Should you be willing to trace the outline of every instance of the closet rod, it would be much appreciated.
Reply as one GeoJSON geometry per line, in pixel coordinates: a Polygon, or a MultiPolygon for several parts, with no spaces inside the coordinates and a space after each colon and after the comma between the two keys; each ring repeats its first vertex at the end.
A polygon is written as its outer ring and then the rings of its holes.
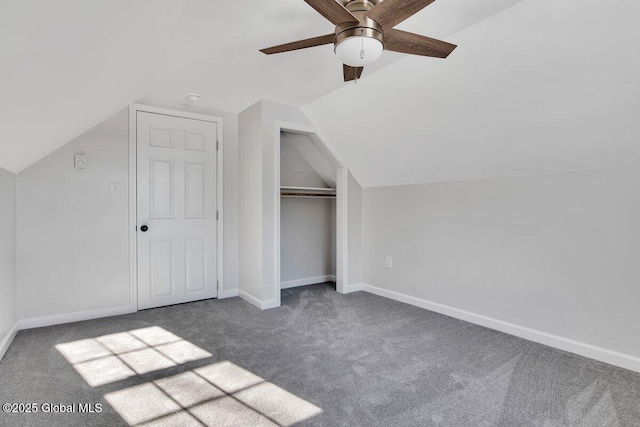
{"type": "Polygon", "coordinates": [[[314,198],[334,198],[337,196],[333,195],[324,194],[306,193],[297,193],[281,192],[281,197],[293,197],[314,198]]]}

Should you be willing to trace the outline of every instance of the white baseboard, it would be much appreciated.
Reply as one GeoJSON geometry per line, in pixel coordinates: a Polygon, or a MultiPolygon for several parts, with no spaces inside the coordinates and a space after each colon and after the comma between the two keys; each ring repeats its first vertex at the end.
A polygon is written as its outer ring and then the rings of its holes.
{"type": "Polygon", "coordinates": [[[363,286],[365,286],[365,285],[361,283],[356,283],[358,284],[352,284],[345,286],[343,294],[346,294],[363,290],[363,286]]]}
{"type": "Polygon", "coordinates": [[[260,308],[263,310],[280,307],[281,304],[280,304],[279,300],[275,299],[273,299],[271,300],[263,301],[260,308]]]}
{"type": "Polygon", "coordinates": [[[231,289],[227,290],[221,290],[218,296],[218,299],[223,299],[227,298],[236,297],[240,294],[239,293],[238,289],[231,289]]]}
{"type": "Polygon", "coordinates": [[[125,306],[112,307],[103,309],[91,310],[42,317],[26,319],[22,319],[18,321],[18,326],[19,330],[50,326],[55,325],[94,319],[126,314],[132,313],[130,304],[125,306]]]}
{"type": "Polygon", "coordinates": [[[266,301],[262,301],[255,297],[241,290],[238,291],[238,296],[256,307],[262,310],[273,308],[281,306],[280,305],[279,301],[276,299],[266,301]]]}
{"type": "Polygon", "coordinates": [[[238,296],[242,299],[257,307],[258,308],[262,309],[262,301],[257,298],[251,295],[244,291],[240,290],[238,292],[238,296]]]}
{"type": "Polygon", "coordinates": [[[322,283],[330,281],[336,281],[336,275],[323,275],[325,276],[320,276],[281,282],[281,289],[286,289],[296,287],[322,283]]]}
{"type": "Polygon", "coordinates": [[[634,371],[640,372],[640,358],[630,355],[570,339],[485,316],[404,294],[365,284],[362,284],[362,290],[371,293],[456,318],[496,330],[522,338],[586,357],[634,371]]]}
{"type": "MultiPolygon", "coordinates": [[[[336,275],[323,275],[325,276],[320,276],[295,280],[289,281],[281,282],[281,289],[285,289],[302,286],[327,282],[328,281],[336,281],[336,275]]],[[[279,299],[275,299],[263,301],[241,290],[237,291],[234,290],[240,298],[241,298],[262,310],[280,307],[280,303],[279,299]]]]}
{"type": "Polygon", "coordinates": [[[11,344],[16,335],[18,331],[18,321],[14,325],[7,333],[0,342],[0,359],[1,361],[11,344]]]}
{"type": "Polygon", "coordinates": [[[250,295],[244,291],[238,291],[238,296],[249,303],[249,304],[254,305],[261,310],[266,310],[270,308],[280,307],[280,303],[277,299],[273,299],[268,301],[262,301],[252,295],[250,295]]]}

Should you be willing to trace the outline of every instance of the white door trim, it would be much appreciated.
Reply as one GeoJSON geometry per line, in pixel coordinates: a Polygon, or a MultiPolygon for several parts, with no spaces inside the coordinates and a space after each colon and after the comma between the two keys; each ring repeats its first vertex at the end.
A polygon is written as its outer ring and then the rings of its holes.
{"type": "Polygon", "coordinates": [[[348,229],[348,200],[349,196],[348,187],[348,169],[344,166],[337,171],[336,200],[336,210],[337,214],[336,229],[336,242],[342,242],[336,249],[336,275],[337,279],[336,284],[337,292],[345,294],[349,292],[348,287],[349,269],[348,256],[349,252],[348,229]],[[342,217],[342,221],[338,220],[342,217]]]}
{"type": "Polygon", "coordinates": [[[336,226],[337,230],[336,243],[336,290],[340,293],[347,293],[348,269],[348,211],[347,207],[348,189],[348,170],[339,156],[332,147],[315,128],[294,123],[275,121],[275,162],[276,166],[275,181],[275,245],[274,249],[276,262],[274,283],[276,299],[268,307],[280,307],[281,285],[280,247],[281,243],[280,228],[280,204],[281,200],[280,193],[280,135],[282,131],[307,135],[316,143],[327,148],[340,166],[337,172],[336,205],[336,226]]]}
{"type": "Polygon", "coordinates": [[[217,160],[217,197],[216,204],[219,215],[217,223],[217,263],[218,299],[224,294],[224,256],[223,252],[224,244],[223,225],[224,221],[223,196],[223,159],[224,155],[223,130],[223,117],[182,111],[134,103],[129,106],[129,227],[130,291],[129,306],[132,313],[138,311],[137,254],[137,123],[137,112],[144,112],[217,123],[217,139],[218,143],[217,160]]]}

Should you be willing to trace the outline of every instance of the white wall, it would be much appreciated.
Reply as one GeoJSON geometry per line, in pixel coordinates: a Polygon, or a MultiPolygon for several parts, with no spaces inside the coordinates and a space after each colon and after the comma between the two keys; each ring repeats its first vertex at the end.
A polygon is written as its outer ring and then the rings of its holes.
{"type": "MultiPolygon", "coordinates": [[[[335,275],[335,199],[281,198],[281,210],[280,243],[281,282],[284,288],[297,283],[313,283],[313,278],[335,275]]],[[[325,182],[300,153],[293,141],[283,137],[281,141],[281,150],[280,173],[282,186],[312,187],[321,188],[327,187],[325,182]]]]}
{"type": "Polygon", "coordinates": [[[333,199],[330,204],[331,210],[329,215],[330,219],[330,226],[331,232],[329,245],[330,249],[330,263],[329,270],[332,275],[336,276],[336,284],[337,282],[337,253],[338,255],[337,246],[337,199],[333,199]]]}
{"type": "Polygon", "coordinates": [[[0,360],[10,343],[17,321],[16,270],[16,190],[15,175],[0,168],[0,360]]]}
{"type": "Polygon", "coordinates": [[[260,101],[239,114],[239,147],[240,243],[240,296],[260,308],[276,307],[280,305],[280,284],[276,277],[276,267],[280,249],[276,245],[278,211],[280,206],[276,206],[276,192],[280,191],[276,184],[276,175],[280,136],[276,128],[276,122],[284,122],[307,126],[311,125],[299,108],[267,101],[260,101]]]}
{"type": "Polygon", "coordinates": [[[18,314],[21,320],[129,305],[128,174],[128,114],[126,109],[18,174],[17,185],[18,314]],[[74,154],[84,154],[86,158],[86,169],[74,169],[74,154]],[[112,181],[120,183],[120,196],[109,196],[109,185],[112,181]]]}
{"type": "MultiPolygon", "coordinates": [[[[291,186],[321,188],[328,188],[328,185],[318,173],[302,155],[297,148],[297,138],[288,137],[289,133],[281,132],[280,155],[280,186],[291,186]]],[[[296,135],[296,137],[302,137],[311,141],[311,139],[304,135],[296,135]]],[[[335,169],[333,173],[335,176],[335,169]]]]}
{"type": "Polygon", "coordinates": [[[263,298],[262,273],[262,145],[262,103],[258,102],[246,110],[240,113],[238,117],[238,158],[239,210],[239,295],[257,305],[263,298]]]}
{"type": "Polygon", "coordinates": [[[299,153],[320,177],[324,186],[335,188],[337,184],[337,171],[341,166],[339,162],[334,158],[333,154],[323,143],[317,136],[312,137],[308,135],[289,132],[281,132],[281,142],[289,143],[293,144],[299,153]]]}
{"type": "MultiPolygon", "coordinates": [[[[98,310],[124,311],[129,304],[128,161],[128,114],[126,109],[20,173],[17,178],[18,242],[18,303],[19,317],[28,326],[42,324],[43,317],[98,310]],[[87,170],[73,169],[73,155],[81,153],[87,156],[87,170]],[[110,182],[120,182],[120,197],[109,197],[108,190],[110,182]]],[[[238,132],[236,115],[213,110],[149,99],[139,101],[148,105],[219,116],[224,119],[224,287],[220,296],[231,296],[238,292],[238,132]]],[[[44,319],[46,323],[56,322],[57,316],[52,321],[44,319]]]]}
{"type": "Polygon", "coordinates": [[[279,150],[280,136],[276,131],[276,122],[283,122],[312,127],[311,123],[298,107],[291,106],[267,101],[261,101],[262,107],[262,141],[263,145],[262,172],[263,241],[263,262],[262,266],[263,272],[264,300],[269,301],[268,306],[272,304],[279,305],[280,297],[280,284],[276,279],[276,268],[279,248],[275,246],[277,231],[276,222],[277,218],[276,195],[281,191],[276,185],[276,154],[279,150]]]}
{"type": "Polygon", "coordinates": [[[332,242],[335,243],[335,230],[332,226],[335,222],[331,220],[335,217],[335,201],[326,199],[281,198],[281,281],[285,287],[287,282],[296,281],[330,275],[335,277],[335,252],[332,248],[332,242]]]}
{"type": "Polygon", "coordinates": [[[363,189],[363,212],[364,282],[382,289],[437,303],[610,350],[640,357],[640,342],[637,338],[640,321],[640,262],[640,181],[638,172],[620,171],[595,171],[540,176],[363,189]],[[385,269],[385,256],[393,256],[393,269],[385,269]]]}
{"type": "MultiPolygon", "coordinates": [[[[280,136],[276,125],[281,125],[286,129],[286,124],[291,124],[295,127],[313,130],[313,125],[299,108],[267,101],[260,101],[241,113],[239,117],[239,147],[240,241],[240,296],[262,309],[280,306],[280,284],[276,274],[276,267],[279,263],[280,248],[277,244],[280,204],[276,205],[278,188],[276,179],[278,170],[280,136]]],[[[337,171],[337,186],[346,185],[353,190],[356,199],[344,207],[341,201],[336,201],[336,208],[343,216],[345,211],[355,210],[352,218],[358,222],[360,205],[357,199],[361,187],[354,179],[344,175],[342,171],[346,170],[333,149],[320,142],[318,147],[322,153],[328,154],[327,159],[331,159],[337,171]]],[[[354,240],[353,245],[354,256],[347,255],[350,263],[353,258],[357,261],[358,246],[362,244],[356,225],[354,234],[346,238],[354,240]]],[[[338,242],[336,268],[339,281],[345,270],[342,264],[340,251],[342,243],[338,242]]],[[[358,279],[361,269],[356,266],[353,271],[354,276],[345,277],[345,282],[358,279]]],[[[343,231],[340,224],[336,224],[338,234],[342,236],[343,231]]],[[[303,155],[307,161],[312,157],[303,155]]]]}
{"type": "Polygon", "coordinates": [[[348,174],[348,276],[347,285],[362,284],[363,265],[362,260],[362,187],[350,172],[348,174]]]}

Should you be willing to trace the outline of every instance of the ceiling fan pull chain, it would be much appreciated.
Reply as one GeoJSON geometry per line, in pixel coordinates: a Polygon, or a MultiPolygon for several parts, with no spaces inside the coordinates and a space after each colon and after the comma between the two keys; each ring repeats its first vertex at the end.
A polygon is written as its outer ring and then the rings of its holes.
{"type": "Polygon", "coordinates": [[[364,51],[364,29],[361,29],[361,36],[362,34],[361,41],[361,50],[360,55],[361,59],[364,59],[365,52],[364,51]]]}

